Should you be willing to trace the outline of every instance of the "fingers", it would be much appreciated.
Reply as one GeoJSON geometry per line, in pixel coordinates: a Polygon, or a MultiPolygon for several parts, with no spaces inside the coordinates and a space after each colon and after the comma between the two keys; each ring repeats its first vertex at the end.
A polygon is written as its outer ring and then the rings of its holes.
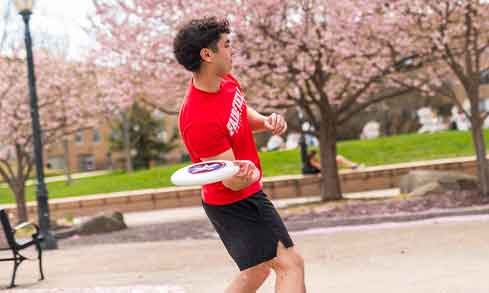
{"type": "Polygon", "coordinates": [[[252,176],[252,180],[250,181],[254,182],[260,179],[260,172],[256,167],[253,171],[252,176]]]}
{"type": "Polygon", "coordinates": [[[277,124],[276,129],[274,134],[278,134],[279,135],[283,134],[286,130],[287,128],[287,124],[284,118],[283,117],[278,115],[277,124]]]}
{"type": "Polygon", "coordinates": [[[236,175],[234,176],[239,177],[244,179],[246,178],[250,179],[255,178],[257,173],[259,177],[259,172],[257,168],[253,162],[246,160],[237,160],[233,162],[235,163],[234,164],[238,166],[240,169],[236,175]]]}
{"type": "Polygon", "coordinates": [[[275,113],[272,113],[265,121],[265,127],[269,130],[275,135],[279,135],[283,134],[286,130],[287,128],[287,124],[285,120],[282,116],[275,113]]]}
{"type": "Polygon", "coordinates": [[[272,130],[272,133],[275,135],[280,135],[284,133],[286,129],[287,125],[285,119],[280,115],[275,114],[274,118],[274,122],[272,130]]]}
{"type": "Polygon", "coordinates": [[[245,177],[248,172],[249,166],[248,161],[240,160],[233,161],[235,162],[233,163],[239,167],[239,169],[238,173],[236,173],[235,177],[245,177]]]}
{"type": "Polygon", "coordinates": [[[266,118],[265,123],[265,127],[273,132],[274,128],[275,130],[277,118],[275,113],[272,113],[271,115],[266,118]]]}
{"type": "Polygon", "coordinates": [[[279,115],[275,114],[277,113],[272,113],[271,117],[273,129],[276,129],[277,128],[277,124],[279,119],[279,115]]]}

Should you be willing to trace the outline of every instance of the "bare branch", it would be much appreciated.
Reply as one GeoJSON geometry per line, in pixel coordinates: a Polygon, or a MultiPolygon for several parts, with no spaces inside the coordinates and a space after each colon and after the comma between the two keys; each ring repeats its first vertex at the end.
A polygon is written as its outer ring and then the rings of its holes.
{"type": "Polygon", "coordinates": [[[407,88],[406,88],[399,90],[393,92],[388,94],[379,96],[371,99],[367,102],[363,103],[359,103],[356,107],[352,107],[352,109],[344,114],[344,115],[338,118],[338,124],[340,124],[344,123],[357,113],[363,110],[369,106],[378,102],[390,99],[395,98],[413,91],[415,89],[411,87],[407,88]]]}

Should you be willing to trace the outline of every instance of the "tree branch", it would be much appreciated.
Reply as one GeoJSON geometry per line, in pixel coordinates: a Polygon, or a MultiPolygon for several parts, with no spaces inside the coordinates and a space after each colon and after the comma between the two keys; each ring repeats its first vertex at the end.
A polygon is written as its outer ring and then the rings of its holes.
{"type": "Polygon", "coordinates": [[[338,119],[338,124],[340,124],[344,123],[349,120],[352,116],[368,107],[369,106],[375,103],[377,103],[381,101],[391,99],[408,93],[413,91],[415,89],[411,88],[404,88],[406,89],[399,90],[389,94],[373,98],[367,102],[359,104],[350,111],[345,113],[341,118],[341,115],[338,119]]]}

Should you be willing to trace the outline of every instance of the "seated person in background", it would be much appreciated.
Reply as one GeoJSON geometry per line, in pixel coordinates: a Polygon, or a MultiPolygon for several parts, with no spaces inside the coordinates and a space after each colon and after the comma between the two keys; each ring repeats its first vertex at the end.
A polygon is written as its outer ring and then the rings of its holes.
{"type": "Polygon", "coordinates": [[[364,166],[363,164],[359,164],[351,161],[340,155],[337,155],[336,157],[336,161],[339,167],[342,168],[346,168],[354,170],[359,168],[363,168],[364,166]]]}
{"type": "Polygon", "coordinates": [[[316,155],[317,155],[317,151],[315,150],[311,150],[313,151],[310,151],[307,157],[307,164],[306,169],[304,173],[309,174],[315,174],[320,173],[320,162],[316,155]]]}
{"type": "MultiPolygon", "coordinates": [[[[317,150],[313,150],[309,152],[308,157],[308,163],[306,169],[304,173],[309,174],[315,174],[320,172],[321,167],[319,159],[317,157],[317,150]]],[[[339,168],[347,168],[353,170],[364,166],[353,162],[340,155],[336,155],[336,162],[339,168]]]]}

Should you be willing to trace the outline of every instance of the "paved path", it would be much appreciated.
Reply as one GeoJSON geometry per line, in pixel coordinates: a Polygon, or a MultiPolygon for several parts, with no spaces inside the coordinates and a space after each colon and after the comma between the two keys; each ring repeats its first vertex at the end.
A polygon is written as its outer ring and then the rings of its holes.
{"type": "MultiPolygon", "coordinates": [[[[104,175],[111,173],[113,171],[104,170],[100,170],[102,171],[95,171],[79,173],[75,173],[71,176],[73,180],[84,178],[93,177],[104,175]]],[[[66,175],[59,175],[61,176],[57,176],[45,177],[45,183],[64,181],[68,180],[66,175]]],[[[30,179],[26,181],[26,186],[28,186],[36,184],[37,180],[31,179],[30,179]]],[[[0,188],[7,187],[9,186],[5,183],[0,183],[0,188]]]]}
{"type": "MultiPolygon", "coordinates": [[[[487,277],[489,270],[489,216],[467,216],[460,218],[450,218],[410,223],[311,230],[292,234],[298,248],[305,257],[308,293],[372,293],[385,292],[408,293],[489,293],[489,281],[487,277]]],[[[61,243],[61,249],[46,252],[46,281],[34,282],[37,276],[35,263],[22,264],[17,282],[24,285],[19,289],[116,287],[129,286],[136,288],[140,286],[171,286],[182,287],[188,293],[222,293],[227,283],[237,272],[218,240],[189,240],[148,243],[140,243],[63,248],[61,243]]],[[[0,263],[0,284],[7,284],[11,264],[0,263]]],[[[259,293],[273,293],[273,276],[264,285],[259,293]]],[[[108,289],[90,292],[120,292],[108,289]]],[[[125,292],[145,292],[134,290],[125,292]]]]}

